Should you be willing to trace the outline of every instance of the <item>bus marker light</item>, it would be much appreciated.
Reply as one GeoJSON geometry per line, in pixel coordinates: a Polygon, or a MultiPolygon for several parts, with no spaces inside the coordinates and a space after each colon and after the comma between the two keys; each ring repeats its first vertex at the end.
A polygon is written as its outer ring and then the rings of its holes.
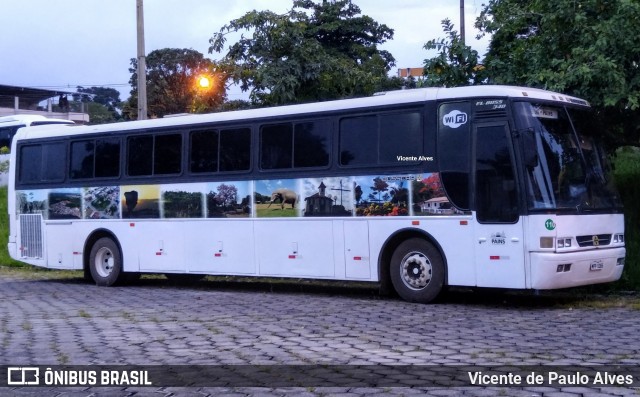
{"type": "Polygon", "coordinates": [[[416,226],[419,225],[420,225],[420,221],[414,220],[413,222],[412,220],[412,225],[416,226]]]}
{"type": "Polygon", "coordinates": [[[464,220],[461,220],[460,223],[460,225],[464,225],[464,226],[468,225],[468,221],[464,220]]]}
{"type": "Polygon", "coordinates": [[[554,240],[553,237],[540,237],[540,248],[553,248],[554,244],[554,240]]]}
{"type": "Polygon", "coordinates": [[[490,260],[500,260],[500,256],[490,256],[490,260]]]}
{"type": "Polygon", "coordinates": [[[213,256],[218,257],[222,257],[222,253],[218,252],[217,252],[213,254],[215,255],[213,256]]]}
{"type": "Polygon", "coordinates": [[[292,254],[287,257],[290,259],[296,259],[297,255],[292,254]]]}
{"type": "Polygon", "coordinates": [[[358,261],[362,260],[362,257],[358,256],[355,256],[353,259],[353,260],[358,261]]]}
{"type": "Polygon", "coordinates": [[[135,227],[135,223],[130,223],[130,227],[135,227]]]}

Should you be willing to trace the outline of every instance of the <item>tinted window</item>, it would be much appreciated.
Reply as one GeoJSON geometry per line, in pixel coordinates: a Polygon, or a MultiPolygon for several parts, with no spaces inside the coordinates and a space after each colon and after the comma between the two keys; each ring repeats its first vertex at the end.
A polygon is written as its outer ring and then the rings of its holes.
{"type": "Polygon", "coordinates": [[[290,122],[285,124],[267,125],[262,127],[260,136],[261,144],[261,158],[260,165],[262,169],[272,169],[291,168],[293,157],[293,126],[290,122]]]}
{"type": "Polygon", "coordinates": [[[71,155],[70,178],[74,179],[87,178],[94,178],[115,177],[119,176],[120,158],[120,141],[116,138],[100,139],[88,141],[79,141],[71,143],[71,155]]]}
{"type": "Polygon", "coordinates": [[[17,131],[17,129],[21,127],[22,126],[16,126],[12,127],[0,128],[0,148],[2,147],[6,147],[10,148],[11,146],[11,142],[13,137],[17,131]]]}
{"type": "Polygon", "coordinates": [[[317,122],[300,123],[295,125],[294,132],[294,167],[316,167],[327,166],[329,163],[330,125],[328,121],[315,121],[317,122]]]}
{"type": "Polygon", "coordinates": [[[218,172],[218,159],[219,137],[218,131],[212,130],[206,130],[204,131],[196,131],[191,133],[190,144],[190,172],[196,173],[209,172],[218,172]]]}
{"type": "Polygon", "coordinates": [[[516,185],[509,147],[506,125],[496,125],[478,127],[476,133],[476,207],[478,221],[485,223],[502,223],[515,222],[518,218],[516,185]]]}
{"type": "Polygon", "coordinates": [[[191,173],[242,171],[250,169],[250,142],[251,136],[249,128],[237,128],[239,129],[217,130],[208,130],[192,132],[190,140],[190,164],[189,168],[191,173]]]}
{"type": "Polygon", "coordinates": [[[152,175],[153,147],[153,136],[147,135],[145,136],[130,137],[128,140],[128,149],[127,174],[131,176],[152,175]]]}
{"type": "Polygon", "coordinates": [[[147,135],[128,138],[128,163],[127,167],[128,175],[135,176],[150,175],[176,174],[181,172],[182,135],[177,134],[151,136],[147,135]]]}
{"type": "Polygon", "coordinates": [[[94,141],[79,141],[71,143],[71,155],[70,178],[74,179],[85,178],[89,178],[93,177],[94,165],[94,141]]]}
{"type": "MultiPolygon", "coordinates": [[[[398,163],[398,156],[415,157],[422,155],[423,147],[422,119],[420,113],[387,114],[379,116],[379,163],[398,163]]],[[[417,160],[411,163],[417,163],[417,160]]],[[[412,162],[404,162],[407,164],[412,162]]]]}
{"type": "Polygon", "coordinates": [[[321,120],[312,122],[296,123],[288,123],[262,126],[261,131],[261,169],[281,169],[328,166],[329,160],[329,147],[330,125],[328,121],[321,120]]]}
{"type": "Polygon", "coordinates": [[[65,179],[66,173],[66,143],[55,143],[43,145],[42,156],[43,176],[42,181],[61,181],[65,179]]]}
{"type": "Polygon", "coordinates": [[[251,142],[251,132],[249,128],[240,128],[236,129],[222,130],[220,134],[220,162],[219,171],[236,171],[249,170],[250,166],[251,142]]]}
{"type": "Polygon", "coordinates": [[[340,125],[340,165],[368,165],[377,164],[378,152],[378,125],[376,116],[367,116],[365,117],[349,118],[341,120],[340,125]]]}
{"type": "Polygon", "coordinates": [[[399,161],[397,157],[417,157],[423,154],[423,144],[424,140],[421,114],[417,112],[395,113],[341,119],[340,128],[340,165],[369,165],[374,166],[380,164],[406,164],[416,163],[420,161],[399,161]]]}
{"type": "Polygon", "coordinates": [[[96,140],[95,153],[95,177],[99,178],[104,177],[118,177],[120,174],[120,140],[116,138],[112,138],[110,139],[102,139],[96,140]]]}
{"type": "Polygon", "coordinates": [[[20,166],[19,179],[21,183],[35,183],[41,181],[42,159],[42,145],[30,145],[20,147],[20,160],[19,162],[20,166]]]}
{"type": "Polygon", "coordinates": [[[181,172],[182,135],[178,134],[171,134],[169,135],[157,135],[155,138],[154,163],[154,174],[177,174],[181,172]]]}
{"type": "Polygon", "coordinates": [[[48,144],[23,146],[20,148],[19,171],[19,183],[59,182],[64,180],[66,175],[66,143],[46,143],[48,144]]]}

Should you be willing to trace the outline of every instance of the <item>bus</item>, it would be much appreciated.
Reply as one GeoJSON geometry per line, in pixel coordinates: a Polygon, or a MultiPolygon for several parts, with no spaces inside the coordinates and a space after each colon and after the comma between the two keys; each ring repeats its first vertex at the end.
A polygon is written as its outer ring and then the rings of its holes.
{"type": "Polygon", "coordinates": [[[410,302],[430,303],[446,286],[458,286],[545,290],[616,281],[621,277],[625,260],[624,224],[621,201],[613,185],[606,157],[596,139],[604,133],[594,123],[587,100],[538,89],[502,86],[479,86],[455,88],[427,88],[383,93],[372,97],[92,126],[50,126],[20,129],[13,140],[9,189],[10,238],[7,246],[12,257],[37,267],[83,270],[98,286],[112,286],[144,272],[196,278],[206,275],[262,276],[280,278],[367,281],[410,302]]]}
{"type": "Polygon", "coordinates": [[[0,148],[5,147],[10,148],[13,137],[19,128],[33,126],[52,124],[62,124],[71,125],[76,124],[72,121],[63,119],[47,118],[41,115],[14,115],[12,116],[4,116],[0,117],[0,148]]]}

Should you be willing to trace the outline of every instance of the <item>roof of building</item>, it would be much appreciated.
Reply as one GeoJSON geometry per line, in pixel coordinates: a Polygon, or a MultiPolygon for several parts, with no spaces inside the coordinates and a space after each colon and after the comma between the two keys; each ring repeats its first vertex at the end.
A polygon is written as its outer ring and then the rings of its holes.
{"type": "Polygon", "coordinates": [[[74,92],[55,90],[5,85],[0,85],[0,107],[14,107],[14,98],[18,97],[27,104],[36,104],[44,100],[61,95],[67,95],[78,94],[74,92]]]}

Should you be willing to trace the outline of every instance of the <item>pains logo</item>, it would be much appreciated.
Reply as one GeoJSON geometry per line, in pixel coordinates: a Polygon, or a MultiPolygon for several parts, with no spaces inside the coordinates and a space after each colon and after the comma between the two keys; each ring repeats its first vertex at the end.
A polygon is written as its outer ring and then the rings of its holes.
{"type": "Polygon", "coordinates": [[[451,128],[457,128],[464,124],[466,124],[468,120],[467,114],[458,110],[452,110],[452,111],[444,115],[442,120],[443,124],[451,128]]]}

